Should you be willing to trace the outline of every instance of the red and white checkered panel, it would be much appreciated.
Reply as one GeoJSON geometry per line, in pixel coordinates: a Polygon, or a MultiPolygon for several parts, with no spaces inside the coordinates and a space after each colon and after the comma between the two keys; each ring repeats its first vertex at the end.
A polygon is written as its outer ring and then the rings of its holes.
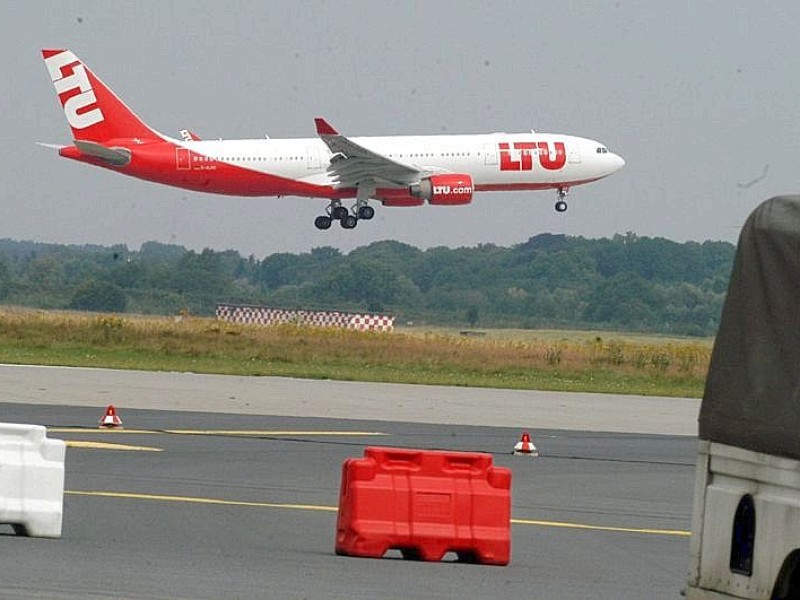
{"type": "Polygon", "coordinates": [[[216,311],[217,320],[243,324],[271,325],[289,323],[322,327],[335,327],[365,331],[372,331],[389,332],[393,331],[395,317],[390,315],[358,314],[334,311],[286,310],[259,306],[237,305],[218,305],[216,311]]]}
{"type": "Polygon", "coordinates": [[[350,315],[349,318],[348,328],[363,331],[379,331],[384,332],[389,331],[393,331],[394,316],[366,314],[350,315]]]}

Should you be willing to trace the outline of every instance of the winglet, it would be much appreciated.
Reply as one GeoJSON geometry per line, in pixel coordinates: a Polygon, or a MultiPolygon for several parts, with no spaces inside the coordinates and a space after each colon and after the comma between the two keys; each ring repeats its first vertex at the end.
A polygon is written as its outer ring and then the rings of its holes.
{"type": "Polygon", "coordinates": [[[318,136],[329,135],[339,135],[338,131],[335,130],[325,119],[321,118],[315,118],[315,123],[318,136]]]}

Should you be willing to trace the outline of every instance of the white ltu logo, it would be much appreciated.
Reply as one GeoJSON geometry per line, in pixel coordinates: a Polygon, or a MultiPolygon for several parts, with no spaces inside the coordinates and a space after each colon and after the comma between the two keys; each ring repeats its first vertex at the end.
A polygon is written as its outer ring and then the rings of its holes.
{"type": "Polygon", "coordinates": [[[71,96],[63,103],[65,113],[70,126],[76,129],[83,129],[102,122],[104,118],[102,111],[96,106],[90,110],[78,112],[96,103],[96,97],[90,83],[84,67],[73,53],[68,50],[44,59],[58,95],[77,89],[81,92],[71,96]],[[63,68],[73,63],[71,74],[64,75],[63,68]]]}
{"type": "Polygon", "coordinates": [[[436,195],[465,194],[472,194],[472,188],[469,186],[454,187],[447,185],[441,185],[437,186],[433,186],[433,193],[436,195]]]}

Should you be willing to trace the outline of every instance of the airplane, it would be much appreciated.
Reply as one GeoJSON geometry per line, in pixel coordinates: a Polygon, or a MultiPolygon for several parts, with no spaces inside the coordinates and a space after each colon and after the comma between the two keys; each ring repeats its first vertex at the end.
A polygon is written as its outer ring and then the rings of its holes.
{"type": "Polygon", "coordinates": [[[330,203],[314,223],[319,230],[329,229],[335,220],[345,229],[354,229],[359,221],[373,219],[375,211],[368,201],[377,199],[383,206],[464,205],[471,203],[475,192],[555,189],[557,194],[556,211],[567,210],[566,196],[570,188],[607,177],[622,168],[626,162],[598,141],[566,135],[533,132],[414,136],[344,137],[323,118],[315,118],[317,138],[287,139],[202,140],[189,130],[182,130],[180,139],[171,138],[149,127],[114,94],[74,53],[65,49],[43,49],[43,58],[72,132],[73,145],[42,144],[58,150],[60,156],[149,181],[195,191],[238,196],[294,196],[325,199],[330,203]],[[355,202],[349,209],[344,203],[354,198],[355,202]]]}

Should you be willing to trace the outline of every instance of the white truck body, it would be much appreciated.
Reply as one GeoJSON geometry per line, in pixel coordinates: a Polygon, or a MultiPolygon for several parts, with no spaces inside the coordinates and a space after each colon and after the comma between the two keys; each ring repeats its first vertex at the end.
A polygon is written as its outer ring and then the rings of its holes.
{"type": "Polygon", "coordinates": [[[696,600],[795,598],[790,595],[772,595],[783,585],[791,585],[792,579],[800,577],[800,571],[792,573],[800,564],[800,461],[752,451],[737,447],[701,440],[699,444],[687,599],[696,600]],[[747,495],[753,500],[754,534],[751,548],[752,570],[750,575],[732,570],[731,561],[735,543],[733,531],[739,505],[747,495]]]}

